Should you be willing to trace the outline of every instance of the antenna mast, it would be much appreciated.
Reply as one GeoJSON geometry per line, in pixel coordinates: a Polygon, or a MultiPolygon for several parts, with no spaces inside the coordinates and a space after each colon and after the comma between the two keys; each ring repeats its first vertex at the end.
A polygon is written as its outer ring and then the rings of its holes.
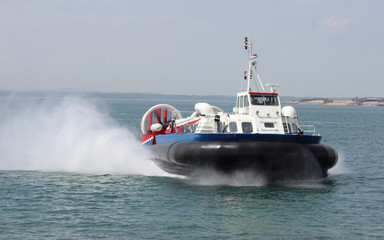
{"type": "Polygon", "coordinates": [[[250,57],[252,53],[252,43],[248,43],[248,37],[245,37],[244,44],[245,50],[249,50],[248,51],[250,57]],[[249,48],[251,49],[248,49],[249,48]]]}
{"type": "MultiPolygon", "coordinates": [[[[253,73],[253,69],[255,70],[257,79],[258,79],[260,86],[263,92],[265,92],[265,90],[260,78],[260,77],[256,69],[257,61],[256,62],[257,54],[252,54],[252,43],[249,43],[248,41],[248,37],[245,37],[244,44],[245,50],[248,50],[250,61],[249,59],[249,63],[248,72],[245,72],[245,78],[247,81],[247,91],[251,91],[250,84],[250,80],[252,79],[253,73]]],[[[258,88],[256,82],[256,88],[258,88]]]]}

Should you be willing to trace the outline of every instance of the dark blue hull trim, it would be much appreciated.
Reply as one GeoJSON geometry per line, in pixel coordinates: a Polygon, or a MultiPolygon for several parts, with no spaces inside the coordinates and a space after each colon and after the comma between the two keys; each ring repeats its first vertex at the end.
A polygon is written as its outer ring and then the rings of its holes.
{"type": "Polygon", "coordinates": [[[244,133],[179,133],[181,134],[176,133],[172,134],[160,135],[155,136],[157,144],[161,144],[171,142],[188,142],[222,141],[226,142],[227,141],[268,141],[291,142],[302,143],[315,144],[320,143],[321,136],[306,135],[280,134],[266,134],[244,133]]]}
{"type": "Polygon", "coordinates": [[[336,151],[327,145],[310,143],[304,144],[299,142],[279,141],[267,141],[243,140],[241,141],[200,141],[170,142],[153,145],[148,147],[154,152],[154,159],[158,166],[169,173],[188,176],[198,176],[202,173],[207,173],[207,170],[212,170],[219,173],[226,174],[232,174],[240,172],[244,172],[251,173],[258,177],[262,177],[268,181],[313,179],[327,177],[327,171],[336,164],[338,156],[336,151]]]}

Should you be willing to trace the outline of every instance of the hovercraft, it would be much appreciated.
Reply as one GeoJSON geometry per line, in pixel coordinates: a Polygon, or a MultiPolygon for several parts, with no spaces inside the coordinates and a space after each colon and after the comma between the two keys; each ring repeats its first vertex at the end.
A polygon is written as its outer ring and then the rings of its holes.
{"type": "Polygon", "coordinates": [[[252,45],[245,37],[245,48],[249,54],[249,66],[243,77],[248,81],[246,90],[237,94],[236,103],[232,113],[226,113],[218,107],[205,103],[197,103],[193,113],[187,117],[183,117],[180,111],[168,104],[161,104],[151,107],[144,115],[141,122],[142,144],[147,146],[154,154],[153,160],[160,168],[169,173],[186,176],[195,176],[202,172],[212,171],[224,174],[232,174],[240,172],[245,172],[260,176],[269,181],[314,179],[326,177],[329,169],[336,165],[338,157],[337,152],[329,146],[320,143],[321,137],[313,125],[299,125],[296,110],[291,106],[282,106],[276,89],[279,84],[265,84],[271,91],[266,91],[257,71],[257,55],[252,53],[252,45]],[[255,79],[254,84],[255,90],[251,90],[251,79],[255,79]]]}

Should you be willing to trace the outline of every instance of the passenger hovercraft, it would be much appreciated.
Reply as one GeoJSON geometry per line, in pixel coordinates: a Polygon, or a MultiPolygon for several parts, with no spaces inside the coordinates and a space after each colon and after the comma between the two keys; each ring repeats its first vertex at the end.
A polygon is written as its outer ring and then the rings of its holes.
{"type": "Polygon", "coordinates": [[[245,37],[245,48],[249,54],[249,62],[248,71],[244,71],[244,77],[247,81],[247,90],[237,94],[236,105],[233,109],[233,113],[226,113],[218,107],[205,103],[197,103],[193,113],[189,116],[184,118],[176,108],[167,104],[161,104],[151,107],[144,115],[141,120],[142,144],[147,145],[153,153],[155,163],[165,171],[174,174],[188,176],[195,176],[202,172],[213,171],[224,174],[232,174],[240,172],[245,172],[260,176],[269,181],[315,179],[327,176],[327,171],[337,163],[338,156],[336,151],[329,146],[320,143],[321,137],[312,125],[299,125],[297,114],[294,108],[290,106],[281,107],[281,103],[276,89],[279,84],[265,84],[271,91],[266,91],[257,71],[257,54],[252,54],[252,45],[245,37]],[[255,88],[251,90],[251,79],[255,80],[253,84],[255,88]]]}

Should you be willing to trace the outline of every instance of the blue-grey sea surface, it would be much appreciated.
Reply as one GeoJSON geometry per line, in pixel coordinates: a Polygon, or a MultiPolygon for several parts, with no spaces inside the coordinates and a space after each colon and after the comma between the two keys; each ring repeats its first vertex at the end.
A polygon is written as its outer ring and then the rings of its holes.
{"type": "MultiPolygon", "coordinates": [[[[53,95],[34,96],[19,94],[10,94],[0,97],[0,239],[324,239],[384,239],[384,107],[298,105],[294,105],[301,124],[314,124],[323,137],[322,142],[335,148],[339,154],[339,162],[330,172],[328,178],[310,181],[267,183],[261,179],[250,178],[243,176],[224,177],[214,174],[206,179],[190,179],[166,174],[150,161],[150,153],[141,145],[139,128],[142,115],[151,106],[160,103],[168,103],[183,111],[185,117],[191,113],[196,101],[190,98],[154,99],[136,99],[118,98],[114,95],[99,97],[53,95]]],[[[234,103],[226,99],[207,99],[207,102],[231,112],[234,103]]]]}

